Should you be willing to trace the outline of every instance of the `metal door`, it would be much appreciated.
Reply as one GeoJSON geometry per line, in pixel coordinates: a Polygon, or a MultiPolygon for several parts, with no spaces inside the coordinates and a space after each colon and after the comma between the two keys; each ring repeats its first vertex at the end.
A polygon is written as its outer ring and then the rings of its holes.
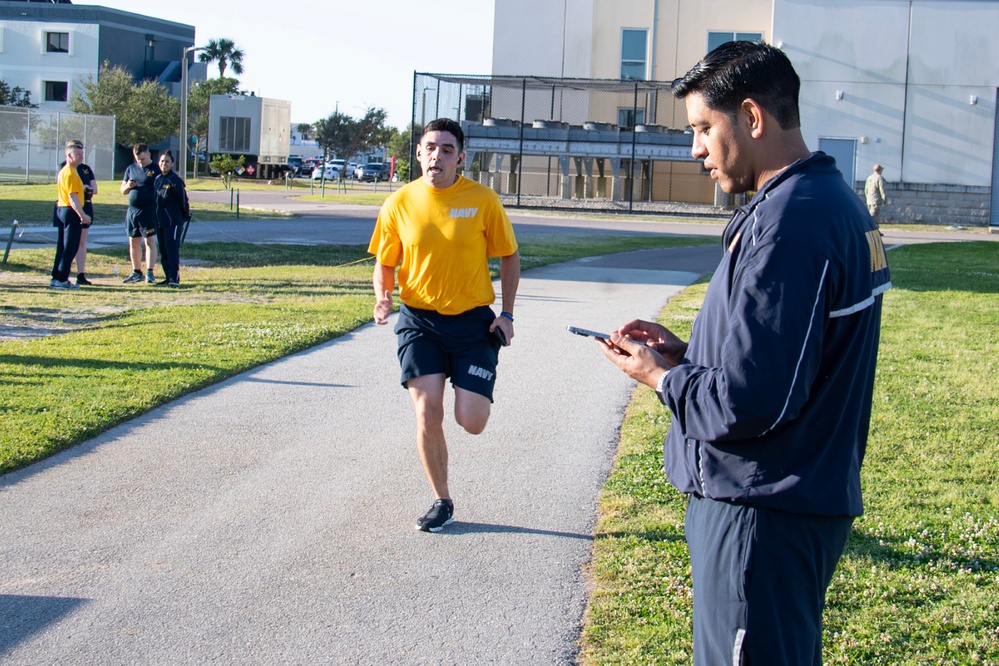
{"type": "Polygon", "coordinates": [[[856,189],[856,169],[857,139],[823,138],[819,137],[819,150],[835,158],[836,163],[844,178],[851,188],[856,189]]]}

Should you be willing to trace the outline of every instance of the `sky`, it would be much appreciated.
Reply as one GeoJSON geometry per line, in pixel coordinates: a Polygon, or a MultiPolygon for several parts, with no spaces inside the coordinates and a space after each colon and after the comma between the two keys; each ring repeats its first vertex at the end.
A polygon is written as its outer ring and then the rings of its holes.
{"type": "MultiPolygon", "coordinates": [[[[73,5],[97,5],[195,26],[195,46],[204,46],[210,38],[231,38],[244,53],[241,87],[260,96],[291,101],[291,123],[312,122],[338,111],[359,119],[370,106],[387,110],[388,124],[403,130],[411,122],[413,72],[487,74],[491,73],[494,0],[315,0],[311,2],[262,0],[171,0],[159,3],[137,3],[133,0],[75,0],[73,5]]],[[[218,77],[216,64],[208,65],[208,77],[218,77]]]]}

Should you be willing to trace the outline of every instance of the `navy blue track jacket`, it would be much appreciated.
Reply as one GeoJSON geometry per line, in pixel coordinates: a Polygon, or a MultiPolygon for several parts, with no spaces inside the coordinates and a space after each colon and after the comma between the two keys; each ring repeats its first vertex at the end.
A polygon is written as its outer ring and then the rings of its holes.
{"type": "Polygon", "coordinates": [[[724,234],[724,255],[710,282],[701,311],[694,323],[685,361],[670,371],[662,392],[674,418],[664,445],[666,474],[679,491],[730,502],[769,507],[801,514],[841,516],[862,514],[860,468],[866,449],[880,328],[882,293],[892,286],[882,240],[862,200],[847,186],[833,159],[821,152],[798,161],[766,183],[749,204],[736,211],[724,234]]]}
{"type": "Polygon", "coordinates": [[[165,227],[182,225],[190,216],[189,203],[184,182],[176,172],[171,171],[167,174],[155,176],[156,212],[158,225],[165,227]]]}

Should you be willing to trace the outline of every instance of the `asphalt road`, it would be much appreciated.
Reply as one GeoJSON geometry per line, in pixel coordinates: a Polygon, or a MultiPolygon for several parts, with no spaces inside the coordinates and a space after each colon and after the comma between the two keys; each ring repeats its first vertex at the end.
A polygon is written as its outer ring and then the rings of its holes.
{"type": "MultiPolygon", "coordinates": [[[[280,191],[241,192],[242,220],[226,222],[208,222],[195,219],[188,231],[187,242],[236,242],[306,244],[368,244],[379,209],[372,206],[347,206],[307,201],[280,191]],[[261,219],[254,217],[254,208],[295,213],[297,217],[282,219],[261,219]]],[[[535,235],[634,234],[658,234],[720,236],[726,221],[722,218],[701,218],[679,223],[673,218],[626,219],[619,217],[559,216],[511,211],[510,216],[519,239],[525,239],[535,235]]],[[[956,230],[909,231],[894,228],[885,230],[885,243],[890,246],[916,243],[978,240],[999,241],[999,234],[987,234],[956,230]]],[[[123,221],[99,221],[89,232],[88,247],[113,247],[125,244],[123,221]]],[[[57,232],[50,226],[31,226],[18,229],[12,248],[54,245],[57,232]]],[[[197,200],[228,203],[229,195],[225,192],[192,192],[191,197],[197,200]]],[[[4,242],[9,234],[0,229],[0,236],[4,242]]]]}

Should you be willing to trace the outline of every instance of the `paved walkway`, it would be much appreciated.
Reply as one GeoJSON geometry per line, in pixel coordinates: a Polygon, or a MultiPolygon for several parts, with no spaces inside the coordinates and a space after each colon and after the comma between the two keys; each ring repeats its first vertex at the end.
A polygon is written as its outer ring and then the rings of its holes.
{"type": "Polygon", "coordinates": [[[637,316],[654,317],[674,294],[716,263],[719,247],[631,253],[526,271],[518,300],[515,344],[502,352],[493,418],[484,434],[474,438],[448,426],[456,523],[440,534],[416,532],[412,523],[432,502],[415,450],[411,404],[398,379],[392,328],[369,325],[336,340],[192,394],[25,470],[0,477],[0,663],[13,664],[253,663],[258,664],[572,664],[587,598],[584,568],[590,557],[597,495],[612,463],[620,422],[634,384],[604,359],[592,341],[565,333],[566,324],[607,330],[637,316]]]}

